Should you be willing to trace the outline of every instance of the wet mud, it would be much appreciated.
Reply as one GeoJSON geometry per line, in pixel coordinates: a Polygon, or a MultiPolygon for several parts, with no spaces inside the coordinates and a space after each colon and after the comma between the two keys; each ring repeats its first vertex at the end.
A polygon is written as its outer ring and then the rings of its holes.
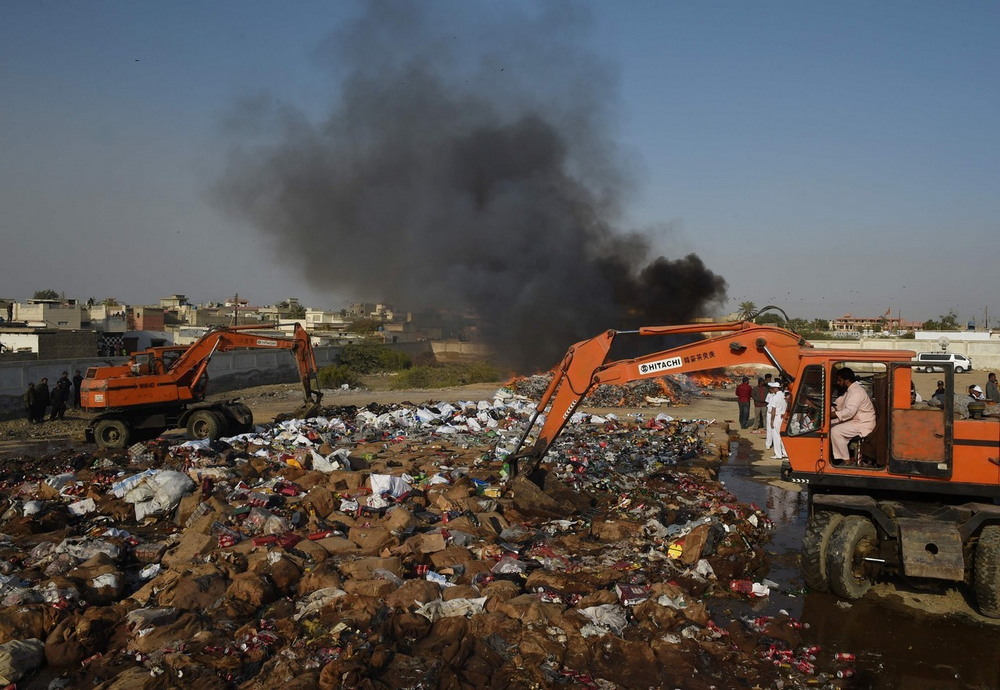
{"type": "Polygon", "coordinates": [[[802,641],[819,648],[816,672],[847,676],[839,682],[845,688],[983,689],[1000,687],[1000,623],[990,623],[971,611],[960,590],[953,587],[946,595],[951,610],[942,611],[944,595],[937,591],[919,592],[900,582],[879,583],[862,601],[846,602],[831,594],[807,591],[799,573],[798,554],[808,515],[807,493],[768,482],[759,466],[760,454],[744,440],[731,441],[728,461],[722,466],[719,477],[741,502],[759,505],[776,525],[772,541],[765,546],[771,563],[767,578],[779,584],[768,597],[751,606],[741,601],[725,602],[728,614],[739,613],[738,606],[747,605],[746,615],[776,615],[783,610],[803,622],[802,641]],[[830,661],[837,653],[855,656],[851,661],[830,661]]]}

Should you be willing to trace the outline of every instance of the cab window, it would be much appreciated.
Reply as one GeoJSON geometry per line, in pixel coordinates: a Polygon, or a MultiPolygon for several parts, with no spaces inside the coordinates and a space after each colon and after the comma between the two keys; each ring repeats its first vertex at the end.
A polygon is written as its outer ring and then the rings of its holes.
{"type": "Polygon", "coordinates": [[[809,365],[803,370],[796,398],[791,411],[786,433],[790,436],[796,436],[816,432],[823,424],[825,408],[824,401],[825,385],[824,368],[819,365],[809,365]]]}

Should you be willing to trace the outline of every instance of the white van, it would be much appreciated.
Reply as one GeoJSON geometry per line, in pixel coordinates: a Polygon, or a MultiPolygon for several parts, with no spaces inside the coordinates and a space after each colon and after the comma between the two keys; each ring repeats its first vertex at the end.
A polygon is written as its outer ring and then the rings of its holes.
{"type": "Polygon", "coordinates": [[[972,363],[971,359],[963,355],[954,353],[932,352],[923,352],[916,355],[915,361],[926,365],[914,367],[916,371],[928,372],[943,371],[942,363],[952,363],[955,373],[962,373],[972,370],[972,363]],[[932,366],[935,364],[939,366],[932,366]]]}

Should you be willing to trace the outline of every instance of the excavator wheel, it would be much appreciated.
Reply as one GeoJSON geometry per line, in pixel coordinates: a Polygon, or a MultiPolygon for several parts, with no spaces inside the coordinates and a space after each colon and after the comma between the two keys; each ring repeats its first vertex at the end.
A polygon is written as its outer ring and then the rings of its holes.
{"type": "Polygon", "coordinates": [[[224,416],[220,413],[210,409],[204,409],[193,412],[188,420],[187,427],[187,432],[188,436],[194,439],[206,439],[214,440],[220,438],[225,434],[227,425],[224,416]]]}
{"type": "Polygon", "coordinates": [[[830,538],[827,550],[827,572],[830,588],[835,594],[846,599],[860,599],[867,593],[873,583],[870,564],[864,558],[877,555],[878,543],[876,530],[871,521],[861,516],[851,515],[845,517],[836,528],[830,538]]]}
{"type": "Polygon", "coordinates": [[[981,531],[975,553],[973,581],[977,607],[983,615],[993,618],[1000,618],[1000,525],[986,525],[981,531]]]}
{"type": "Polygon", "coordinates": [[[826,511],[817,511],[809,518],[803,538],[801,556],[801,569],[804,580],[808,587],[817,591],[829,591],[829,581],[827,569],[827,558],[830,538],[843,519],[843,514],[826,511]]]}
{"type": "Polygon", "coordinates": [[[127,422],[121,419],[109,418],[97,422],[94,428],[94,439],[99,447],[106,448],[120,449],[128,446],[131,439],[131,430],[127,422]]]}

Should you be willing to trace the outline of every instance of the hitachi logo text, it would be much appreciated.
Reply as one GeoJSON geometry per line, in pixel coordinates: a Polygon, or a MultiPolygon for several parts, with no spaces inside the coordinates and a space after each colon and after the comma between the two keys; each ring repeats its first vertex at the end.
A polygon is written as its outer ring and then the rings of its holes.
{"type": "Polygon", "coordinates": [[[274,340],[262,339],[257,339],[256,344],[263,347],[275,347],[279,344],[274,340]]]}
{"type": "Polygon", "coordinates": [[[644,375],[653,374],[662,371],[682,367],[682,359],[679,357],[670,358],[646,363],[639,365],[639,374],[644,375]]]}

